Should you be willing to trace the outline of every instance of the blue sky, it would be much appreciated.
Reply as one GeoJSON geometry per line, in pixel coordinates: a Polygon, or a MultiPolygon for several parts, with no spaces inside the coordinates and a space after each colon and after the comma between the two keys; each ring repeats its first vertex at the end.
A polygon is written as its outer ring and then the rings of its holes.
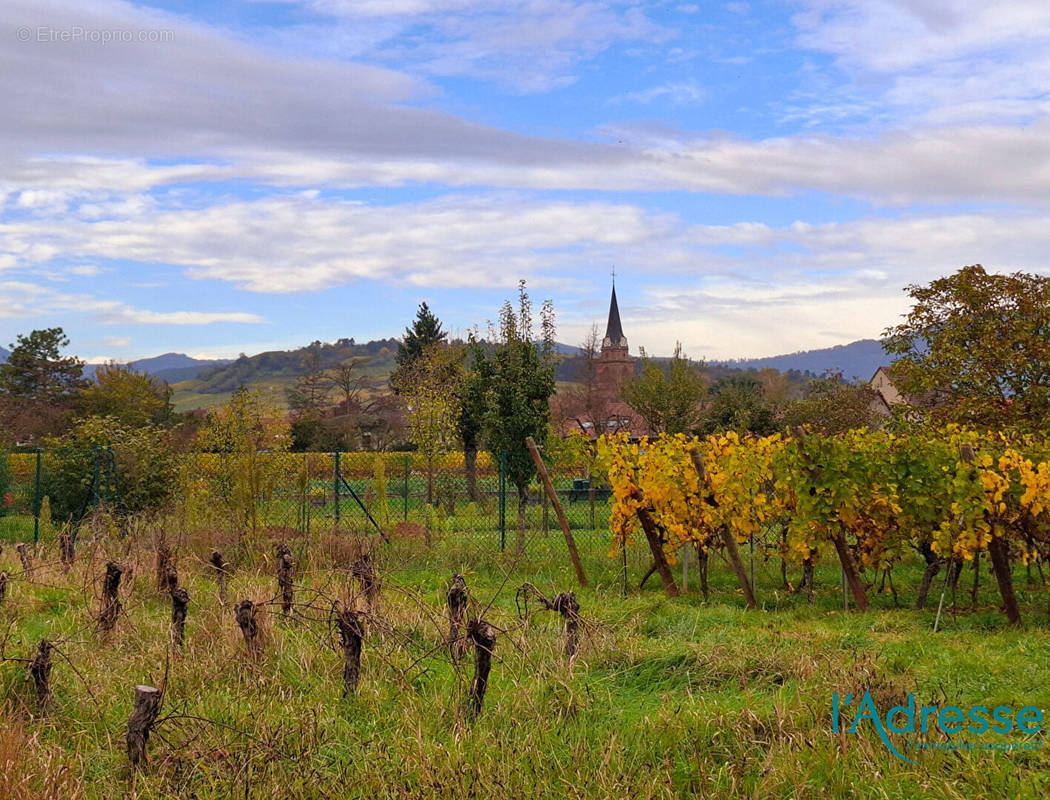
{"type": "Polygon", "coordinates": [[[36,327],[62,325],[84,358],[125,360],[176,350],[200,356],[228,356],[345,337],[361,340],[398,335],[424,298],[454,332],[485,323],[525,277],[536,300],[554,299],[562,342],[578,343],[604,315],[613,268],[630,346],[668,354],[678,340],[693,358],[756,357],[876,336],[907,308],[902,288],[977,262],[995,270],[1044,271],[1050,236],[1050,5],[1034,0],[793,0],[782,2],[632,2],[628,0],[317,0],[220,3],[12,0],[0,32],[0,344],[36,327]]]}

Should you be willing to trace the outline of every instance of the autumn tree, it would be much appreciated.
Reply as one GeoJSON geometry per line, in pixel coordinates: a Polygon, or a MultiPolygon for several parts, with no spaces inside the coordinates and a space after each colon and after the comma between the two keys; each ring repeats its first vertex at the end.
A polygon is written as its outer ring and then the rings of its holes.
{"type": "Polygon", "coordinates": [[[705,412],[700,432],[706,434],[723,432],[732,430],[740,434],[750,433],[760,436],[765,436],[775,432],[778,428],[773,409],[765,396],[763,384],[758,378],[745,374],[732,374],[720,378],[711,388],[711,401],[705,412]]]}
{"type": "Polygon", "coordinates": [[[762,390],[764,399],[775,415],[779,415],[797,399],[799,394],[797,385],[793,384],[788,374],[772,367],[764,367],[757,372],[757,379],[762,383],[762,390]]]}
{"type": "Polygon", "coordinates": [[[950,422],[989,428],[1013,427],[1021,430],[1046,432],[1050,427],[1050,290],[1050,278],[1028,273],[990,274],[980,265],[972,265],[925,285],[910,285],[906,290],[914,302],[903,323],[887,330],[886,351],[896,356],[892,366],[893,381],[905,399],[905,414],[939,423],[950,422]]]}
{"type": "Polygon", "coordinates": [[[881,419],[875,410],[875,405],[879,400],[878,395],[868,384],[854,384],[846,382],[839,372],[830,372],[822,377],[810,380],[805,389],[802,397],[787,405],[778,418],[780,428],[808,425],[816,431],[827,434],[834,434],[878,425],[881,419]]]}
{"type": "Polygon", "coordinates": [[[111,417],[128,426],[151,424],[166,427],[175,421],[174,408],[171,402],[172,391],[166,383],[129,367],[111,363],[97,367],[94,383],[88,385],[80,394],[77,404],[81,416],[111,417]]]}
{"type": "Polygon", "coordinates": [[[453,449],[457,441],[456,428],[459,411],[459,400],[457,396],[458,366],[461,354],[450,347],[434,344],[418,358],[406,365],[404,374],[405,380],[402,395],[406,403],[410,440],[424,460],[427,480],[426,503],[432,504],[434,499],[435,460],[453,449]]]}
{"type": "Polygon", "coordinates": [[[300,361],[300,372],[295,379],[293,385],[287,392],[288,403],[293,412],[304,415],[319,415],[327,404],[329,391],[331,387],[330,380],[322,365],[318,342],[307,349],[300,361]]]}
{"type": "Polygon", "coordinates": [[[524,440],[530,436],[542,447],[547,438],[550,418],[550,399],[555,390],[554,315],[550,300],[544,303],[541,313],[541,336],[539,344],[534,341],[532,306],[524,281],[520,281],[517,312],[508,301],[501,308],[498,331],[492,331],[493,346],[490,353],[483,348],[476,349],[474,368],[486,389],[486,406],[484,432],[486,446],[495,460],[504,457],[507,478],[518,491],[518,550],[523,551],[525,544],[525,517],[529,484],[535,477],[535,467],[524,440]]]}
{"type": "Polygon", "coordinates": [[[305,351],[299,362],[299,372],[290,388],[286,390],[286,399],[291,412],[291,422],[292,450],[298,452],[311,451],[324,448],[327,438],[323,421],[324,413],[328,404],[328,396],[330,385],[326,372],[322,365],[320,342],[313,342],[305,351]]]}
{"type": "Polygon", "coordinates": [[[367,355],[348,358],[327,370],[326,375],[329,387],[336,392],[340,398],[338,409],[340,413],[349,414],[359,405],[359,401],[369,384],[364,369],[371,360],[367,355]]]}
{"type": "MultiPolygon", "coordinates": [[[[480,500],[477,485],[477,456],[483,440],[486,411],[487,388],[483,378],[473,366],[462,369],[458,392],[458,410],[456,422],[456,430],[463,452],[466,487],[469,498],[473,501],[480,500]]],[[[479,345],[473,338],[468,346],[468,355],[476,355],[479,345]]]]}
{"type": "Polygon", "coordinates": [[[642,373],[627,381],[622,390],[623,399],[646,421],[652,433],[667,433],[671,434],[692,432],[699,425],[703,415],[703,403],[706,392],[706,383],[701,366],[693,363],[683,354],[681,344],[676,342],[674,354],[665,368],[643,355],[642,373]]]}
{"type": "MultiPolygon", "coordinates": [[[[233,513],[239,524],[253,530],[258,526],[257,501],[275,488],[281,480],[280,467],[267,453],[288,451],[291,441],[288,424],[282,412],[263,393],[242,387],[234,391],[226,406],[211,413],[198,436],[197,448],[203,452],[216,454],[217,466],[211,473],[210,492],[233,513]]],[[[188,475],[187,480],[196,481],[200,476],[188,475]]]]}

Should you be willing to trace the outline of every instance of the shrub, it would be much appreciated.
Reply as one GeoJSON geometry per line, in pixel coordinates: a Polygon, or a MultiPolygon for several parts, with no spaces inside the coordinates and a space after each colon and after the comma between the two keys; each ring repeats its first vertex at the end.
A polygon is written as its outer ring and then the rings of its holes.
{"type": "Polygon", "coordinates": [[[67,434],[47,442],[52,451],[52,465],[44,479],[44,492],[50,499],[52,516],[56,519],[78,522],[92,506],[97,482],[99,491],[111,490],[111,495],[105,498],[113,503],[117,511],[132,513],[159,507],[171,497],[177,482],[177,463],[166,432],[151,425],[125,426],[113,417],[89,417],[79,422],[67,434]],[[107,455],[112,451],[112,461],[107,455]]]}

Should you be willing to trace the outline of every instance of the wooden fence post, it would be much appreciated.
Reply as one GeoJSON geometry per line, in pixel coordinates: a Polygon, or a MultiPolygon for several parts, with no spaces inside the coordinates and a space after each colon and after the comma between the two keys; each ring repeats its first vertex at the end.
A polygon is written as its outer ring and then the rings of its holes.
{"type": "Polygon", "coordinates": [[[588,583],[577,548],[561,503],[540,455],[539,450],[533,438],[528,436],[525,442],[536,467],[547,494],[555,510],[566,541],[572,562],[579,582],[581,586],[587,587],[588,583]]]}
{"type": "Polygon", "coordinates": [[[661,579],[666,593],[669,597],[676,597],[679,593],[664,552],[663,545],[663,539],[656,524],[648,510],[643,507],[638,509],[637,515],[647,539],[654,561],[654,567],[661,579]]]}
{"type": "MultiPolygon", "coordinates": [[[[730,563],[736,575],[744,595],[747,607],[751,609],[757,608],[757,604],[752,586],[740,556],[738,545],[734,534],[728,527],[722,526],[719,532],[730,563]]],[[[699,479],[702,483],[705,477],[705,471],[700,454],[696,449],[690,449],[690,456],[699,479]]]]}

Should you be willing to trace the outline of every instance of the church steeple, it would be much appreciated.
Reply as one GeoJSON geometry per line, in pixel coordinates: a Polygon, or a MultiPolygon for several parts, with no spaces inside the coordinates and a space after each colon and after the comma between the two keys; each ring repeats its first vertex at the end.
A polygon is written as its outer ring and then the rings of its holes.
{"type": "Polygon", "coordinates": [[[628,344],[623,332],[619,313],[614,283],[612,290],[606,333],[602,343],[602,351],[613,348],[627,350],[628,344]]]}

